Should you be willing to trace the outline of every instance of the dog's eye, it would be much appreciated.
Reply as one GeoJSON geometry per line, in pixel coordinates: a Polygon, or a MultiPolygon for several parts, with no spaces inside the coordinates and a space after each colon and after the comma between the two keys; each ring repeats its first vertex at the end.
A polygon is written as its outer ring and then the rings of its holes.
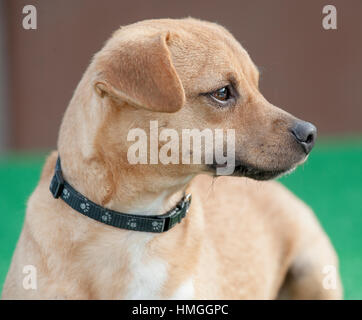
{"type": "Polygon", "coordinates": [[[225,107],[234,105],[237,97],[237,93],[232,84],[228,84],[230,85],[225,86],[214,91],[208,93],[208,96],[221,107],[225,107]]]}
{"type": "Polygon", "coordinates": [[[220,102],[225,102],[229,100],[231,98],[230,89],[227,85],[226,87],[221,88],[215,91],[210,93],[210,96],[214,99],[220,102]]]}
{"type": "Polygon", "coordinates": [[[233,84],[229,83],[231,84],[225,85],[225,86],[213,91],[210,91],[205,93],[201,93],[199,94],[206,97],[210,100],[212,100],[213,104],[223,108],[225,107],[229,107],[234,106],[236,101],[238,97],[238,94],[233,85],[233,84]]]}

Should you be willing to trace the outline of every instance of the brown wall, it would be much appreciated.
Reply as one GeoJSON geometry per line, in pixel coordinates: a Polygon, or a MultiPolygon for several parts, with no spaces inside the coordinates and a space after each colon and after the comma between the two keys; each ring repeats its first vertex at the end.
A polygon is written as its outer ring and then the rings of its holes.
{"type": "Polygon", "coordinates": [[[263,72],[261,90],[271,102],[293,113],[297,116],[315,123],[321,134],[362,132],[362,0],[338,1],[251,0],[245,1],[210,0],[206,1],[186,0],[180,1],[98,0],[10,0],[5,2],[5,15],[7,19],[7,41],[9,102],[8,109],[10,124],[9,143],[12,148],[54,148],[61,118],[75,88],[92,56],[116,28],[139,20],[151,18],[192,16],[217,22],[227,27],[244,46],[263,72]],[[338,29],[326,31],[322,27],[322,7],[327,4],[335,4],[338,12],[338,29]],[[22,28],[22,7],[27,4],[35,5],[38,12],[38,30],[28,30],[22,28]]]}

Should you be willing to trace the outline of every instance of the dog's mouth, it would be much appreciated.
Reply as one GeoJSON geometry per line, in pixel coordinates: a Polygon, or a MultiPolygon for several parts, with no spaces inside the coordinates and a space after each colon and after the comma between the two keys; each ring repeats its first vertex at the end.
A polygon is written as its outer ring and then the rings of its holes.
{"type": "MultiPolygon", "coordinates": [[[[270,170],[258,168],[254,166],[249,164],[241,163],[237,160],[233,173],[229,176],[247,177],[256,180],[269,180],[274,179],[280,176],[291,172],[295,169],[297,165],[284,169],[276,169],[270,170]]],[[[212,164],[207,166],[213,171],[215,176],[217,176],[216,169],[225,167],[225,165],[212,164]]]]}

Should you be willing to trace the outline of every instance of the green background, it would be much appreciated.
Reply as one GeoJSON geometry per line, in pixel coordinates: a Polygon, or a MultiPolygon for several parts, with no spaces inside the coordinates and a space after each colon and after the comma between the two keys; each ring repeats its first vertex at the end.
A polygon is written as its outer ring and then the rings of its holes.
{"type": "MultiPolygon", "coordinates": [[[[342,279],[344,287],[345,299],[362,299],[362,180],[362,138],[339,138],[337,139],[324,139],[318,143],[306,163],[289,176],[283,178],[279,180],[288,187],[314,209],[321,223],[331,239],[339,255],[342,279]]],[[[0,228],[0,292],[2,287],[21,228],[27,199],[36,185],[45,159],[45,152],[28,154],[11,154],[0,157],[0,213],[1,217],[0,228]]]]}

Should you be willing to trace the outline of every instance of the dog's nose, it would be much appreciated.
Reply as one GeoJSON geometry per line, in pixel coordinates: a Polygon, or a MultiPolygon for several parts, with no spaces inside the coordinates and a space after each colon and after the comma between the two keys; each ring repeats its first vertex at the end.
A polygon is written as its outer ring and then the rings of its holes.
{"type": "Polygon", "coordinates": [[[297,142],[301,145],[306,153],[307,154],[310,152],[314,145],[317,134],[317,130],[315,126],[312,124],[308,122],[303,121],[299,121],[294,124],[294,127],[292,127],[291,132],[295,138],[297,142]]]}

